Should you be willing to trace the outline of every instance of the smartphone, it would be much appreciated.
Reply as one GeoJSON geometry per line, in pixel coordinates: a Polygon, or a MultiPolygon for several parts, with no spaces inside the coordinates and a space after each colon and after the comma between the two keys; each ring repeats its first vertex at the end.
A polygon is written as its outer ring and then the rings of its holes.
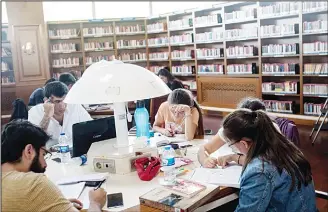
{"type": "Polygon", "coordinates": [[[211,129],[208,129],[204,130],[205,135],[212,135],[213,131],[211,129]]]}
{"type": "Polygon", "coordinates": [[[107,197],[107,208],[113,208],[122,207],[123,205],[123,197],[122,193],[114,193],[112,194],[108,194],[107,197]]]}

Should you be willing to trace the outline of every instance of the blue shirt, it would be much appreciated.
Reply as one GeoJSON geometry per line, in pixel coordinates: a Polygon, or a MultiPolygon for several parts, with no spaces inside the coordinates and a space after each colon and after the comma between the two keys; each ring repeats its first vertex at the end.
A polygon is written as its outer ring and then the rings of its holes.
{"type": "Polygon", "coordinates": [[[317,211],[315,197],[315,192],[313,182],[310,183],[306,186],[302,185],[300,189],[297,188],[297,182],[293,191],[289,192],[290,187],[292,183],[292,179],[285,169],[282,171],[281,176],[275,166],[264,161],[264,171],[263,169],[262,162],[259,158],[255,158],[249,163],[240,179],[240,183],[239,204],[235,211],[240,212],[244,211],[259,212],[266,211],[289,212],[312,212],[317,211]]]}
{"type": "Polygon", "coordinates": [[[33,92],[29,98],[29,101],[28,105],[30,106],[34,106],[41,103],[44,103],[44,99],[45,95],[44,92],[44,88],[37,88],[37,89],[33,91],[33,92]]]}

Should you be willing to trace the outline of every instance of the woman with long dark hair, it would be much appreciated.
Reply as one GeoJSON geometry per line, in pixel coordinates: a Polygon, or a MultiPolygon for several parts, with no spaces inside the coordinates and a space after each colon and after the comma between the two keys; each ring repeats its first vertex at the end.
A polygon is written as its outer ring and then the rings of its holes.
{"type": "Polygon", "coordinates": [[[155,120],[153,128],[154,131],[159,132],[166,136],[172,136],[175,134],[185,134],[185,138],[188,140],[192,140],[196,136],[200,136],[204,135],[203,123],[202,114],[198,104],[193,98],[192,93],[185,89],[176,89],[170,93],[167,101],[161,104],[155,117],[155,120]]]}
{"type": "Polygon", "coordinates": [[[246,156],[240,181],[239,205],[235,211],[264,211],[309,212],[316,211],[315,193],[310,165],[303,154],[293,143],[288,141],[285,137],[276,130],[271,120],[265,112],[260,110],[256,111],[252,111],[247,109],[239,109],[226,117],[223,123],[223,133],[228,140],[228,144],[237,148],[240,152],[246,156]]]}
{"type": "Polygon", "coordinates": [[[165,69],[160,69],[158,73],[159,78],[161,78],[168,86],[171,90],[174,90],[180,88],[184,88],[184,87],[181,81],[180,81],[173,76],[168,69],[169,68],[163,68],[165,69]]]}

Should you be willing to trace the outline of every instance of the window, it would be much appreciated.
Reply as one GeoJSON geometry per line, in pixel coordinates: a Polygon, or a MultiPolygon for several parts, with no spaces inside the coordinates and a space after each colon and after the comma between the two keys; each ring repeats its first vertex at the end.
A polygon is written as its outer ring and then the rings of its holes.
{"type": "Polygon", "coordinates": [[[199,8],[210,7],[214,4],[218,4],[220,2],[204,2],[200,1],[196,2],[159,2],[156,1],[152,2],[152,15],[157,15],[161,14],[174,12],[179,11],[183,11],[187,9],[199,8]]]}
{"type": "Polygon", "coordinates": [[[0,2],[2,3],[1,8],[2,6],[2,18],[1,16],[2,23],[8,23],[8,21],[7,10],[5,2],[0,2]]]}
{"type": "Polygon", "coordinates": [[[147,17],[150,15],[149,12],[149,3],[148,1],[138,2],[137,1],[129,2],[121,1],[123,2],[95,2],[95,11],[96,17],[97,19],[106,18],[115,18],[134,17],[147,17]]]}
{"type": "Polygon", "coordinates": [[[45,21],[62,21],[79,20],[92,19],[92,2],[90,1],[88,2],[43,2],[43,6],[44,16],[45,21]]]}

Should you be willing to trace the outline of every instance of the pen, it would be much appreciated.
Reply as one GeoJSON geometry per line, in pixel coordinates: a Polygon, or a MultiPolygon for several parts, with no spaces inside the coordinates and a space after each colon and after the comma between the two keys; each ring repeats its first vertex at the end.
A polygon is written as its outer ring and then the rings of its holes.
{"type": "Polygon", "coordinates": [[[96,188],[93,190],[96,190],[100,188],[102,184],[107,180],[105,178],[104,180],[100,182],[96,188]]]}
{"type": "MultiPolygon", "coordinates": [[[[205,151],[205,155],[208,157],[210,157],[210,156],[207,151],[205,151]]],[[[216,167],[220,169],[222,168],[217,164],[216,163],[216,167]]]]}

